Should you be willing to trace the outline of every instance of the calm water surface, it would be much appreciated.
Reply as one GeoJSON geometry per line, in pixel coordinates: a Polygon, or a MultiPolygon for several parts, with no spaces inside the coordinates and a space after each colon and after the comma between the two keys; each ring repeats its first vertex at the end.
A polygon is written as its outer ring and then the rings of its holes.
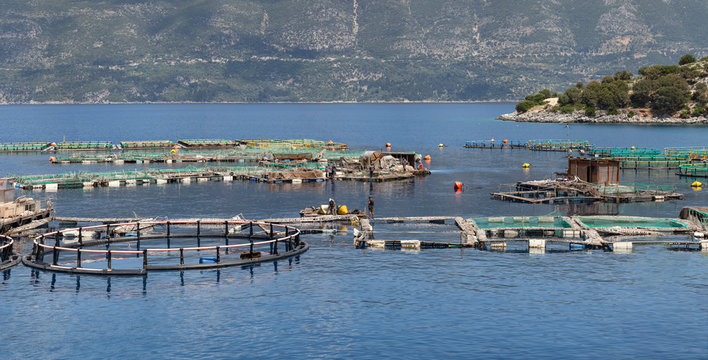
{"type": "MultiPolygon", "coordinates": [[[[550,251],[543,254],[465,250],[382,251],[353,249],[351,229],[340,229],[336,236],[307,235],[312,249],[298,258],[252,267],[209,271],[152,273],[145,277],[101,277],[35,272],[21,265],[3,273],[0,285],[4,335],[0,350],[8,358],[224,358],[460,358],[708,358],[708,256],[700,252],[670,250],[662,246],[639,246],[630,254],[550,251]]],[[[0,106],[1,141],[128,140],[198,138],[311,138],[344,142],[356,150],[379,149],[388,141],[394,149],[431,155],[431,177],[387,184],[335,183],[300,184],[218,183],[60,191],[56,193],[18,193],[53,202],[60,216],[82,216],[230,217],[240,213],[249,218],[295,216],[302,207],[326,202],[330,196],[352,208],[362,208],[370,192],[376,199],[376,216],[454,215],[458,216],[541,215],[550,211],[675,217],[684,205],[708,205],[707,191],[694,191],[670,172],[622,172],[623,183],[652,183],[672,186],[686,194],[686,201],[578,208],[515,204],[490,200],[489,194],[521,180],[549,178],[567,166],[562,153],[462,149],[464,141],[488,138],[518,140],[553,138],[585,139],[599,146],[700,146],[708,144],[708,127],[528,124],[496,121],[493,117],[513,110],[513,104],[291,105],[188,105],[0,106]],[[463,194],[452,193],[454,180],[468,184],[463,194]],[[531,162],[531,170],[523,171],[519,164],[531,162]]],[[[0,156],[0,174],[38,174],[58,172],[134,170],[141,165],[50,165],[47,155],[0,156]]],[[[430,227],[415,228],[392,224],[375,224],[378,238],[458,241],[460,236],[452,232],[432,233],[430,227]]]]}

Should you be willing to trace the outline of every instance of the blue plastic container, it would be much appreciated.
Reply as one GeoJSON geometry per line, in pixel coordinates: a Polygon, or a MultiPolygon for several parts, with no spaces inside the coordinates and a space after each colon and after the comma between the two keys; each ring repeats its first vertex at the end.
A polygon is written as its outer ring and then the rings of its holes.
{"type": "Polygon", "coordinates": [[[216,257],[200,257],[199,262],[200,264],[209,263],[216,263],[217,259],[216,257]]]}

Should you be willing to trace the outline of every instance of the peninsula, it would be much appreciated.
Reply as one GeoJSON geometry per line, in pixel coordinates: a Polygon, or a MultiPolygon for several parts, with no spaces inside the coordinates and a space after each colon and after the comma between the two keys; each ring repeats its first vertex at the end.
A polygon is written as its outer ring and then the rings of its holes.
{"type": "Polygon", "coordinates": [[[528,122],[577,123],[624,123],[647,124],[708,124],[708,111],[706,107],[708,100],[708,57],[698,60],[692,55],[688,54],[681,57],[678,65],[653,65],[640,68],[636,77],[630,72],[625,70],[604,77],[599,81],[592,81],[587,84],[579,82],[562,93],[552,93],[548,89],[529,95],[516,105],[516,112],[499,116],[500,120],[528,122]]]}

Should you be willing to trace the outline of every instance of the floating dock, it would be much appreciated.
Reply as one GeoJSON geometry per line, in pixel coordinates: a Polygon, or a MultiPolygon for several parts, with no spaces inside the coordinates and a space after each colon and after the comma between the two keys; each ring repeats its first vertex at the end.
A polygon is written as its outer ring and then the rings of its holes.
{"type": "Polygon", "coordinates": [[[516,185],[516,191],[490,193],[492,199],[533,204],[565,204],[592,203],[597,201],[613,203],[643,202],[677,200],[681,200],[685,198],[684,194],[676,193],[674,186],[664,186],[645,184],[619,185],[601,185],[593,184],[580,180],[543,180],[519,182],[516,185]]]}
{"type": "Polygon", "coordinates": [[[176,143],[172,141],[168,140],[155,140],[151,141],[120,141],[120,148],[124,150],[128,150],[159,149],[168,149],[173,147],[176,143]]]}
{"type": "Polygon", "coordinates": [[[51,145],[50,142],[19,142],[17,143],[0,143],[0,152],[40,152],[45,150],[51,145]]]}
{"type": "Polygon", "coordinates": [[[185,139],[183,140],[178,140],[178,144],[183,146],[188,149],[201,148],[213,148],[211,149],[220,148],[231,148],[240,144],[237,141],[224,139],[185,139]]]}

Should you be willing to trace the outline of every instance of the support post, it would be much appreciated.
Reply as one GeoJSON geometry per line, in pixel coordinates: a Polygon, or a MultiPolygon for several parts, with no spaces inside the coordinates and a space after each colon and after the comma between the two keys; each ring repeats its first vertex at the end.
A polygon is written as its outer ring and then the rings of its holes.
{"type": "Polygon", "coordinates": [[[83,245],[82,236],[82,227],[79,227],[78,238],[78,242],[80,246],[83,245]]]}
{"type": "Polygon", "coordinates": [[[184,257],[183,248],[181,248],[179,249],[180,255],[180,265],[184,265],[184,257]]]}
{"type": "Polygon", "coordinates": [[[106,257],[107,255],[107,270],[112,270],[112,257],[111,250],[107,250],[106,257]]]}
{"type": "Polygon", "coordinates": [[[167,237],[169,240],[170,236],[170,221],[167,221],[167,237]]]}
{"type": "Polygon", "coordinates": [[[141,237],[140,228],[140,223],[138,222],[136,222],[137,232],[137,238],[139,241],[141,237]]]}
{"type": "Polygon", "coordinates": [[[81,260],[81,249],[77,249],[77,268],[81,268],[82,267],[81,260]]]}
{"type": "Polygon", "coordinates": [[[198,238],[201,234],[201,220],[197,220],[197,236],[198,238]]]}
{"type": "Polygon", "coordinates": [[[225,220],[224,223],[225,230],[224,235],[225,237],[228,236],[229,229],[228,226],[228,220],[225,220]]]}
{"type": "Polygon", "coordinates": [[[144,251],[143,249],[143,269],[146,270],[148,265],[147,250],[146,248],[144,251]]]}
{"type": "Polygon", "coordinates": [[[216,248],[216,262],[217,264],[220,263],[220,248],[218,245],[216,248]]]}

